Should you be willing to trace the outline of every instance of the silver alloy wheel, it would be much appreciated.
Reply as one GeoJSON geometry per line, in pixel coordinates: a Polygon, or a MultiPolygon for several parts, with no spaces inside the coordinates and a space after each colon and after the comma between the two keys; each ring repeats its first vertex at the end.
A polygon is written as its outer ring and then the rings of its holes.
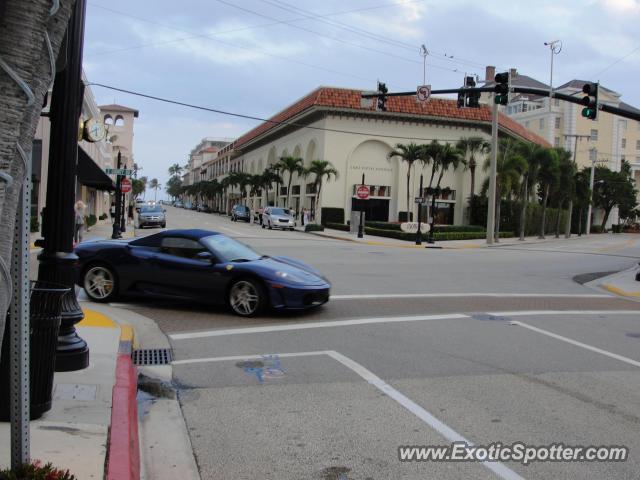
{"type": "Polygon", "coordinates": [[[240,280],[233,285],[230,291],[229,298],[230,304],[233,310],[240,315],[245,316],[253,315],[258,308],[260,301],[259,293],[254,285],[248,281],[240,280]]]}
{"type": "Polygon", "coordinates": [[[104,300],[112,294],[115,284],[113,274],[107,267],[99,266],[94,266],[85,273],[84,280],[84,288],[90,297],[95,299],[104,300]]]}

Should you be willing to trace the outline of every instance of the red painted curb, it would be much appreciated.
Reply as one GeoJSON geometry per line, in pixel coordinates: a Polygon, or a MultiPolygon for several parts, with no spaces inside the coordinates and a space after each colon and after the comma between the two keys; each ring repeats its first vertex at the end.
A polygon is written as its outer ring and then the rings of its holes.
{"type": "Polygon", "coordinates": [[[137,404],[136,398],[137,390],[137,375],[131,357],[126,354],[119,354],[116,366],[116,379],[112,395],[112,408],[110,434],[108,450],[107,480],[140,480],[140,453],[139,448],[137,404]]]}

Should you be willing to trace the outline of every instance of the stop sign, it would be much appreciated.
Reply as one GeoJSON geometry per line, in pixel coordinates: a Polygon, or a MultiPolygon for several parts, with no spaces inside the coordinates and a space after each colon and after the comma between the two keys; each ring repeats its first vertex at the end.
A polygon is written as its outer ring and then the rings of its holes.
{"type": "Polygon", "coordinates": [[[369,198],[370,192],[369,187],[366,185],[359,185],[356,190],[356,194],[357,198],[362,200],[366,200],[369,198]]]}
{"type": "Polygon", "coordinates": [[[132,185],[130,180],[124,177],[121,181],[120,185],[120,189],[122,193],[128,193],[132,190],[132,185]]]}

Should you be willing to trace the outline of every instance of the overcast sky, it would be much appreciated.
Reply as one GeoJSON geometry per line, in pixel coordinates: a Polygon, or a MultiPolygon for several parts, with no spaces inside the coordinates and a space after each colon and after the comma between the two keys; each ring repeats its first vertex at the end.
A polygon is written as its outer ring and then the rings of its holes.
{"type": "MultiPolygon", "coordinates": [[[[554,61],[554,86],[575,78],[595,80],[623,95],[623,101],[640,108],[640,38],[637,27],[640,17],[640,0],[392,0],[189,0],[173,1],[88,0],[84,68],[90,81],[228,111],[262,117],[269,117],[320,85],[375,90],[377,80],[385,81],[390,91],[413,90],[422,83],[423,69],[419,46],[424,43],[430,51],[427,61],[427,82],[435,88],[453,88],[462,85],[464,73],[484,75],[484,65],[510,68],[548,83],[549,79],[550,52],[543,42],[560,39],[564,47],[554,61]]],[[[169,164],[186,164],[188,152],[204,137],[236,137],[255,126],[257,122],[165,104],[93,86],[93,91],[99,104],[116,102],[140,110],[135,126],[134,155],[144,174],[165,184],[169,164]]]]}

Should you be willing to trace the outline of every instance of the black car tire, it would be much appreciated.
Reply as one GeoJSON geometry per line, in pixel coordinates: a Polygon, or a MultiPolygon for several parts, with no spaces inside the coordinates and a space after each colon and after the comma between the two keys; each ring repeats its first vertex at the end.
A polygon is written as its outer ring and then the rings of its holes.
{"type": "Polygon", "coordinates": [[[254,317],[260,314],[265,308],[267,304],[267,297],[265,289],[260,282],[252,278],[241,278],[234,281],[229,289],[227,297],[227,302],[234,314],[243,317],[254,317]]]}
{"type": "Polygon", "coordinates": [[[118,280],[112,268],[105,264],[101,263],[95,263],[87,266],[84,271],[82,277],[82,286],[85,292],[90,299],[95,302],[104,303],[112,301],[117,295],[118,285],[118,280]]]}
{"type": "Polygon", "coordinates": [[[265,229],[266,228],[265,224],[263,224],[261,225],[262,229],[265,229]]]}

